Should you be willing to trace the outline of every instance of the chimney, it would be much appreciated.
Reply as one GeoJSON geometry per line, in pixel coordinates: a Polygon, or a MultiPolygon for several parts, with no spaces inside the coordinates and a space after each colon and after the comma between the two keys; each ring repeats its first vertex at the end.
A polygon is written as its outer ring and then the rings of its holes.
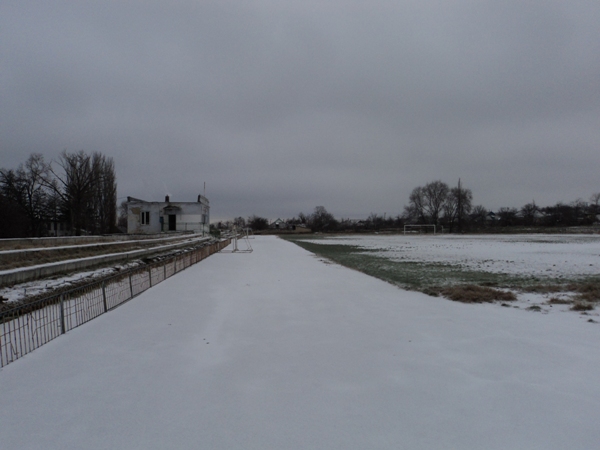
{"type": "Polygon", "coordinates": [[[170,202],[170,198],[169,195],[166,195],[165,198],[165,202],[168,202],[166,203],[170,202]]]}

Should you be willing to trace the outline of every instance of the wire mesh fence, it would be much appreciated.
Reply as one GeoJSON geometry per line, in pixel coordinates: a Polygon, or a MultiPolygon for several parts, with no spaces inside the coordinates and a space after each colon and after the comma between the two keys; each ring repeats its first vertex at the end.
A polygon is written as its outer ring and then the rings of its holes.
{"type": "Polygon", "coordinates": [[[210,245],[187,251],[155,263],[121,272],[117,275],[76,288],[60,294],[55,294],[28,304],[5,311],[0,312],[0,368],[5,366],[62,334],[89,321],[127,301],[167,278],[228,246],[231,240],[227,239],[210,245]]]}

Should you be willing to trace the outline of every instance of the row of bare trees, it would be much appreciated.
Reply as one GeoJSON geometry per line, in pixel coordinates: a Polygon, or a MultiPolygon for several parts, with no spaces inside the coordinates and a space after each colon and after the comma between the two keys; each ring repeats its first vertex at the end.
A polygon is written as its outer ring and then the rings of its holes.
{"type": "Polygon", "coordinates": [[[451,188],[445,183],[439,180],[414,188],[409,197],[409,203],[404,209],[403,219],[410,223],[443,225],[451,230],[461,231],[466,228],[478,228],[490,226],[581,226],[591,225],[599,221],[600,209],[600,193],[593,194],[588,202],[579,199],[567,204],[561,203],[552,206],[540,207],[534,202],[529,203],[518,209],[511,207],[502,207],[495,212],[489,211],[482,205],[472,206],[472,191],[463,187],[459,178],[457,186],[451,188]]]}
{"type": "MultiPolygon", "coordinates": [[[[451,232],[483,229],[492,227],[529,226],[556,227],[587,226],[600,222],[600,193],[593,194],[588,203],[580,199],[568,204],[558,202],[555,206],[540,207],[534,202],[529,203],[520,208],[503,207],[494,212],[487,210],[483,205],[473,205],[473,195],[471,190],[464,187],[459,178],[457,185],[452,187],[442,181],[438,180],[414,188],[409,197],[409,204],[404,207],[403,214],[394,217],[372,213],[364,220],[337,219],[322,206],[317,206],[311,215],[302,213],[284,222],[289,226],[303,224],[318,232],[364,232],[397,229],[401,228],[406,224],[431,224],[440,225],[451,232]]],[[[269,227],[269,220],[255,215],[246,219],[238,217],[232,222],[239,227],[248,226],[255,230],[261,230],[269,227]]],[[[218,224],[227,229],[231,224],[227,222],[218,224]]]]}
{"type": "Polygon", "coordinates": [[[589,203],[579,199],[569,203],[564,203],[560,202],[552,206],[540,207],[534,202],[525,205],[519,209],[508,207],[502,207],[495,213],[492,222],[500,226],[535,226],[556,227],[585,226],[596,224],[600,222],[600,193],[591,195],[589,203]]]}
{"type": "MultiPolygon", "coordinates": [[[[311,214],[300,213],[297,217],[285,220],[285,224],[289,226],[294,225],[303,225],[315,231],[327,232],[339,230],[340,222],[323,206],[317,206],[311,214]]],[[[246,219],[243,217],[236,217],[233,221],[217,222],[216,227],[220,229],[227,229],[235,226],[239,229],[248,227],[256,231],[266,230],[270,226],[269,219],[256,215],[252,215],[246,219]]]]}
{"type": "Polygon", "coordinates": [[[3,216],[0,226],[0,237],[20,237],[54,235],[58,226],[63,227],[63,234],[103,234],[116,232],[116,212],[117,190],[114,160],[98,152],[88,154],[83,151],[72,153],[63,151],[56,163],[45,161],[43,155],[35,153],[30,155],[28,159],[15,170],[0,168],[0,210],[3,216]]]}

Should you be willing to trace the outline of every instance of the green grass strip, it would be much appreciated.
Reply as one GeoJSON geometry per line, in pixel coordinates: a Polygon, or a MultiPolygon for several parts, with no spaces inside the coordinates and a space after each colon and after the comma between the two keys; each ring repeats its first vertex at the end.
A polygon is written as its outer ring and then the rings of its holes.
{"type": "Polygon", "coordinates": [[[383,250],[373,250],[365,249],[359,246],[336,244],[321,244],[306,241],[307,237],[287,236],[283,238],[294,243],[310,252],[346,267],[354,269],[406,289],[430,293],[441,287],[460,285],[476,285],[527,291],[536,291],[548,289],[557,292],[562,291],[566,284],[573,283],[600,283],[598,277],[583,276],[567,278],[544,278],[532,276],[525,276],[469,270],[456,265],[449,264],[391,260],[382,255],[383,250]],[[369,254],[377,252],[377,255],[369,254]]]}

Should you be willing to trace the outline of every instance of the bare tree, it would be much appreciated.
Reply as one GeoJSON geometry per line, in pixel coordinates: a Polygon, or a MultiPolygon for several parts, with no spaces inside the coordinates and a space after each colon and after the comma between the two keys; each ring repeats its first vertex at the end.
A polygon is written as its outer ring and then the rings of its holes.
{"type": "Polygon", "coordinates": [[[14,186],[16,174],[11,170],[6,171],[2,170],[0,173],[0,213],[4,219],[0,221],[0,238],[28,237],[30,228],[30,221],[25,212],[24,208],[20,205],[15,196],[14,186]]]}
{"type": "Polygon", "coordinates": [[[86,229],[88,221],[86,215],[93,197],[92,190],[95,183],[94,177],[94,173],[91,168],[91,157],[82,151],[73,154],[63,151],[58,164],[63,170],[62,175],[53,170],[53,172],[61,188],[56,191],[60,196],[64,211],[70,223],[70,227],[74,231],[76,235],[81,235],[82,229],[86,229]]]}
{"type": "Polygon", "coordinates": [[[58,183],[63,188],[58,190],[65,211],[75,235],[80,235],[84,229],[89,233],[108,233],[114,230],[116,222],[116,179],[113,160],[96,152],[90,156],[82,151],[71,154],[63,150],[58,164],[62,169],[63,173],[59,174],[53,171],[58,183]]]}
{"type": "Polygon", "coordinates": [[[100,233],[110,233],[114,231],[117,220],[116,216],[117,210],[116,204],[117,188],[115,171],[113,159],[95,152],[92,157],[92,166],[97,172],[95,175],[96,183],[94,187],[95,209],[96,220],[95,227],[95,232],[100,233]]]}
{"type": "Polygon", "coordinates": [[[596,216],[596,215],[600,214],[600,192],[599,192],[592,194],[590,198],[590,207],[592,215],[596,216]]]}
{"type": "Polygon", "coordinates": [[[580,197],[568,205],[572,208],[573,223],[576,225],[585,225],[590,224],[594,221],[588,221],[587,212],[589,208],[588,203],[584,201],[580,197]]]}
{"type": "Polygon", "coordinates": [[[120,204],[118,212],[118,222],[117,222],[119,227],[126,230],[127,228],[127,216],[128,214],[127,201],[122,201],[120,204]]]}
{"type": "Polygon", "coordinates": [[[470,189],[463,188],[460,179],[457,186],[449,190],[443,209],[444,209],[444,219],[452,231],[455,223],[460,231],[462,231],[464,225],[472,208],[472,193],[470,189]]]}
{"type": "Polygon", "coordinates": [[[407,220],[416,222],[421,223],[426,223],[427,219],[425,215],[425,204],[423,187],[418,187],[414,188],[409,197],[409,205],[404,207],[404,216],[407,220]]]}
{"type": "Polygon", "coordinates": [[[303,213],[301,211],[298,215],[299,224],[304,224],[304,225],[308,224],[309,220],[309,217],[303,213]]]}
{"type": "Polygon", "coordinates": [[[317,206],[314,211],[309,220],[310,228],[314,231],[334,231],[337,227],[338,223],[332,214],[328,212],[324,206],[317,206]]]}
{"type": "Polygon", "coordinates": [[[531,225],[535,224],[536,219],[539,209],[535,203],[535,201],[531,202],[533,203],[529,203],[523,206],[520,211],[525,225],[531,225]]]}
{"type": "Polygon", "coordinates": [[[472,221],[479,225],[485,225],[487,218],[488,211],[487,210],[484,206],[480,205],[476,205],[472,210],[472,221]]]}
{"type": "Polygon", "coordinates": [[[0,183],[4,195],[21,208],[28,219],[28,229],[27,234],[31,236],[40,236],[44,234],[44,227],[48,214],[47,206],[48,206],[49,191],[47,182],[50,177],[50,164],[45,162],[43,155],[34,153],[29,156],[25,163],[20,165],[16,171],[0,169],[0,183]]]}
{"type": "Polygon", "coordinates": [[[263,230],[268,228],[269,223],[267,219],[259,216],[253,215],[248,218],[247,225],[253,230],[263,230]]]}
{"type": "Polygon", "coordinates": [[[245,227],[246,225],[246,221],[243,217],[239,216],[241,217],[236,217],[233,221],[233,223],[237,228],[241,229],[245,227]]]}
{"type": "Polygon", "coordinates": [[[501,226],[508,226],[515,225],[517,217],[518,212],[516,208],[503,207],[498,210],[499,221],[501,226]]]}
{"type": "Polygon", "coordinates": [[[409,205],[405,209],[405,215],[412,219],[422,223],[427,223],[438,224],[445,203],[449,192],[449,188],[447,184],[439,180],[428,183],[422,187],[417,187],[413,189],[409,198],[409,205]]]}

